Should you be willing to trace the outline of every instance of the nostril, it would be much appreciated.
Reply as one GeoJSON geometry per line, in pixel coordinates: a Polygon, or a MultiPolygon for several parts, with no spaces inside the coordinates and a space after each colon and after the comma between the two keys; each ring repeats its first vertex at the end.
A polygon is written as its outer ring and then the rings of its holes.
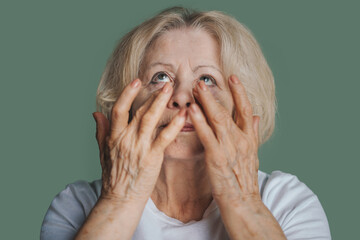
{"type": "Polygon", "coordinates": [[[177,102],[173,102],[173,106],[176,107],[180,106],[179,105],[177,102]]]}
{"type": "Polygon", "coordinates": [[[186,107],[190,107],[190,104],[192,103],[186,103],[186,107]]]}

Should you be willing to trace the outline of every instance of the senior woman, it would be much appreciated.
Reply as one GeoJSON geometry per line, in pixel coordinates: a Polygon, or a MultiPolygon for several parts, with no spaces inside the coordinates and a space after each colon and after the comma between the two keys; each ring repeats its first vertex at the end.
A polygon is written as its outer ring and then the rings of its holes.
{"type": "Polygon", "coordinates": [[[108,62],[98,89],[97,100],[99,111],[93,114],[97,124],[96,137],[99,145],[102,170],[102,179],[91,183],[80,181],[70,184],[55,197],[45,217],[41,232],[41,239],[287,239],[330,239],[330,233],[325,213],[316,195],[293,175],[277,171],[267,174],[259,170],[258,147],[271,137],[274,127],[275,109],[274,82],[272,74],[257,42],[248,30],[234,18],[217,11],[199,12],[179,7],[174,7],[163,11],[135,28],[122,38],[108,62]]]}

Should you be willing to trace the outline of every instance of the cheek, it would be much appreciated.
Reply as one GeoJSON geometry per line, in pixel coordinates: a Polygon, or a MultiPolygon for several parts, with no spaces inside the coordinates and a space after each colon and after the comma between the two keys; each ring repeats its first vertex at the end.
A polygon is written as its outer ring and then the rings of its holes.
{"type": "Polygon", "coordinates": [[[150,98],[152,94],[148,91],[145,89],[141,89],[139,93],[134,100],[132,104],[131,111],[132,115],[134,116],[137,110],[150,98]]]}
{"type": "MultiPolygon", "coordinates": [[[[147,93],[153,94],[153,93],[161,90],[166,83],[167,82],[159,82],[161,83],[153,84],[149,84],[145,86],[144,87],[144,91],[149,92],[147,93]]],[[[171,86],[174,86],[173,82],[169,82],[173,85],[171,86]]]]}
{"type": "Polygon", "coordinates": [[[231,93],[228,91],[212,91],[212,93],[216,101],[222,105],[224,107],[232,114],[233,110],[234,103],[232,97],[231,93]]]}

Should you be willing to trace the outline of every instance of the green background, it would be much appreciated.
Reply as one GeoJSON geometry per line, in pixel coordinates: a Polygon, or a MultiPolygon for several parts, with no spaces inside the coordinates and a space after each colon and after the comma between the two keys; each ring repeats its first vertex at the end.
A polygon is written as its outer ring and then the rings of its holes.
{"type": "Polygon", "coordinates": [[[0,1],[0,101],[1,107],[0,142],[1,180],[0,239],[38,239],[43,218],[51,201],[67,184],[80,179],[91,181],[100,178],[101,172],[95,138],[95,124],[91,114],[95,109],[95,96],[98,83],[106,62],[119,38],[132,28],[165,7],[180,5],[201,10],[220,10],[232,15],[251,29],[261,46],[275,77],[279,109],[274,136],[260,150],[260,169],[269,173],[275,169],[294,174],[317,194],[327,214],[333,239],[353,239],[358,236],[359,194],[358,180],[359,156],[359,82],[359,41],[359,5],[352,1],[331,2],[323,0],[309,1],[203,1],[135,1],[131,2],[113,1],[0,1]]]}

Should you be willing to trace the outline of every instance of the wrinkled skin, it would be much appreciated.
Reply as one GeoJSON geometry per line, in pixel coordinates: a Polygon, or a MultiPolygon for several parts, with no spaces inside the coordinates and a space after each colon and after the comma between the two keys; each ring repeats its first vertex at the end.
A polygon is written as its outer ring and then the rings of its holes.
{"type": "Polygon", "coordinates": [[[162,47],[155,47],[150,59],[173,59],[176,63],[177,85],[168,82],[160,88],[149,89],[146,83],[154,74],[144,75],[144,79],[126,87],[113,107],[111,123],[100,113],[93,113],[97,124],[97,139],[99,146],[101,159],[103,188],[101,198],[108,199],[112,202],[134,202],[139,201],[145,203],[153,191],[161,170],[164,159],[171,158],[176,159],[185,156],[200,156],[205,163],[207,176],[210,182],[212,195],[219,207],[224,224],[232,239],[266,239],[270,235],[277,239],[285,239],[283,233],[276,220],[261,201],[258,183],[258,143],[259,116],[253,116],[252,108],[241,81],[234,74],[227,79],[220,74],[214,72],[218,85],[206,85],[204,80],[192,82],[195,76],[190,70],[191,65],[196,65],[204,59],[213,61],[213,65],[219,66],[216,44],[206,34],[192,31],[185,33],[180,30],[165,37],[165,41],[158,44],[162,47]],[[185,135],[180,132],[186,121],[193,124],[196,134],[185,135]],[[164,119],[172,120],[164,129],[158,129],[164,119]],[[135,117],[128,124],[129,112],[131,107],[135,117]],[[178,148],[180,142],[184,148],[178,148]],[[143,83],[143,87],[135,85],[143,83]],[[234,112],[235,120],[231,117],[234,112]],[[243,227],[239,233],[239,226],[243,227]]]}
{"type": "Polygon", "coordinates": [[[144,200],[151,194],[162,164],[164,150],[169,143],[173,140],[184,125],[186,113],[185,109],[179,112],[177,116],[173,118],[169,125],[158,135],[156,139],[151,139],[152,133],[171,94],[172,90],[171,86],[168,84],[158,93],[148,100],[137,112],[135,116],[130,123],[128,123],[129,111],[133,100],[140,89],[140,82],[137,78],[132,85],[127,86],[115,104],[112,111],[112,125],[110,126],[109,122],[103,114],[98,112],[93,114],[97,124],[97,131],[96,136],[99,146],[102,171],[102,181],[103,183],[101,197],[110,199],[124,201],[144,200]]]}

